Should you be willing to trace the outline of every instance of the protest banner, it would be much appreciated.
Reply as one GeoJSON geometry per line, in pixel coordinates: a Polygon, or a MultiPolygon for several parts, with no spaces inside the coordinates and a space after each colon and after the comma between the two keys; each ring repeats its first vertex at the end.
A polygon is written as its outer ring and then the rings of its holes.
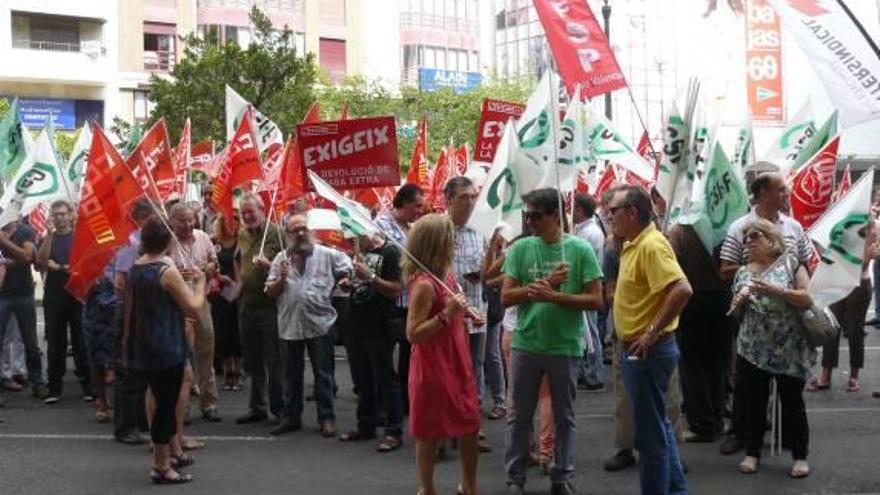
{"type": "Polygon", "coordinates": [[[526,106],[521,104],[486,98],[483,102],[480,119],[477,130],[477,138],[475,143],[474,160],[484,162],[493,162],[496,151],[501,140],[506,123],[512,118],[516,121],[524,113],[526,106]]]}

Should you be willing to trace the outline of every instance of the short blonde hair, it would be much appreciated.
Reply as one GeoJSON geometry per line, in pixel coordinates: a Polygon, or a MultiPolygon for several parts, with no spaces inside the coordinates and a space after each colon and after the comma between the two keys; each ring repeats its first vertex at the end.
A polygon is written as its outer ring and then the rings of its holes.
{"type": "MultiPolygon", "coordinates": [[[[419,261],[436,276],[442,279],[452,264],[454,252],[454,228],[451,220],[447,214],[429,214],[420,218],[412,227],[408,235],[407,246],[409,253],[419,261]]],[[[410,256],[403,256],[401,263],[405,281],[409,279],[420,271],[424,271],[422,267],[415,263],[410,256]]]]}
{"type": "Polygon", "coordinates": [[[770,244],[771,251],[777,257],[786,251],[786,246],[784,240],[778,227],[774,223],[762,218],[756,220],[747,224],[743,228],[743,234],[744,238],[752,231],[757,231],[761,233],[770,244]]]}

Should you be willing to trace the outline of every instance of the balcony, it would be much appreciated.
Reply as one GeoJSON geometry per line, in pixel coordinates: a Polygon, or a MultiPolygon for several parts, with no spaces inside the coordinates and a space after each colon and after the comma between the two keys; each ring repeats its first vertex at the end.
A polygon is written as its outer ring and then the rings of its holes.
{"type": "Polygon", "coordinates": [[[173,51],[144,51],[144,70],[152,72],[160,72],[167,73],[172,71],[176,63],[176,53],[173,51]]]}
{"type": "Polygon", "coordinates": [[[20,39],[12,41],[12,47],[18,49],[65,52],[70,52],[83,53],[87,55],[106,55],[106,49],[101,43],[92,41],[76,42],[60,42],[20,39]]]}

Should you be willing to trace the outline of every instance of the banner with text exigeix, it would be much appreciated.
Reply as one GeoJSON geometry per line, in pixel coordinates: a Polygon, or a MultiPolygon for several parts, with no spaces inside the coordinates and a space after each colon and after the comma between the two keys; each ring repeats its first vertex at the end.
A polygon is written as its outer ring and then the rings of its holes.
{"type": "Polygon", "coordinates": [[[338,190],[344,190],[373,187],[396,186],[400,184],[400,176],[395,123],[394,117],[388,116],[301,124],[297,125],[297,139],[299,144],[303,166],[317,174],[324,180],[338,190]]]}

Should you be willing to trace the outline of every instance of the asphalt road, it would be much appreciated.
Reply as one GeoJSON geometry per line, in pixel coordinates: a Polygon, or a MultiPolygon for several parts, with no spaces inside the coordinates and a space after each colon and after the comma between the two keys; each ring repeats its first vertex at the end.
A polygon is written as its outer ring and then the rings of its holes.
{"type": "MultiPolygon", "coordinates": [[[[110,439],[111,427],[93,422],[93,410],[79,399],[79,391],[70,374],[62,402],[49,407],[23,393],[2,392],[7,404],[0,412],[5,419],[0,428],[0,495],[35,494],[133,494],[167,492],[195,494],[413,494],[417,489],[413,443],[408,437],[403,449],[389,454],[377,454],[372,443],[349,445],[317,434],[314,403],[306,403],[305,430],[278,438],[269,437],[270,424],[235,426],[234,417],[246,411],[246,392],[222,392],[220,404],[224,422],[212,425],[197,419],[187,432],[207,439],[207,449],[196,453],[197,463],[191,470],[197,480],[181,487],[154,487],[146,477],[150,461],[146,448],[121,445],[110,439]]],[[[750,477],[737,473],[738,456],[720,457],[717,444],[690,444],[683,446],[683,456],[690,468],[688,478],[692,494],[794,495],[799,494],[880,494],[880,399],[872,399],[869,391],[880,388],[880,331],[868,328],[867,368],[863,373],[861,393],[844,392],[845,371],[837,371],[832,391],[806,397],[811,438],[810,461],[813,472],[807,480],[792,480],[786,475],[791,462],[787,453],[772,459],[766,452],[761,472],[750,477]]],[[[575,483],[581,494],[637,494],[637,469],[616,473],[603,472],[602,464],[612,453],[613,425],[611,392],[578,395],[578,445],[575,483]]],[[[503,493],[503,421],[485,421],[484,429],[496,450],[480,457],[478,478],[482,494],[503,493]]],[[[340,391],[337,403],[338,426],[341,432],[355,427],[354,404],[347,363],[340,359],[337,370],[340,391]]],[[[458,463],[454,460],[439,464],[436,475],[441,493],[453,494],[458,481],[458,463]]],[[[533,469],[526,487],[528,493],[549,493],[549,480],[533,469]]],[[[847,363],[847,351],[841,352],[841,362],[847,363]]]]}

